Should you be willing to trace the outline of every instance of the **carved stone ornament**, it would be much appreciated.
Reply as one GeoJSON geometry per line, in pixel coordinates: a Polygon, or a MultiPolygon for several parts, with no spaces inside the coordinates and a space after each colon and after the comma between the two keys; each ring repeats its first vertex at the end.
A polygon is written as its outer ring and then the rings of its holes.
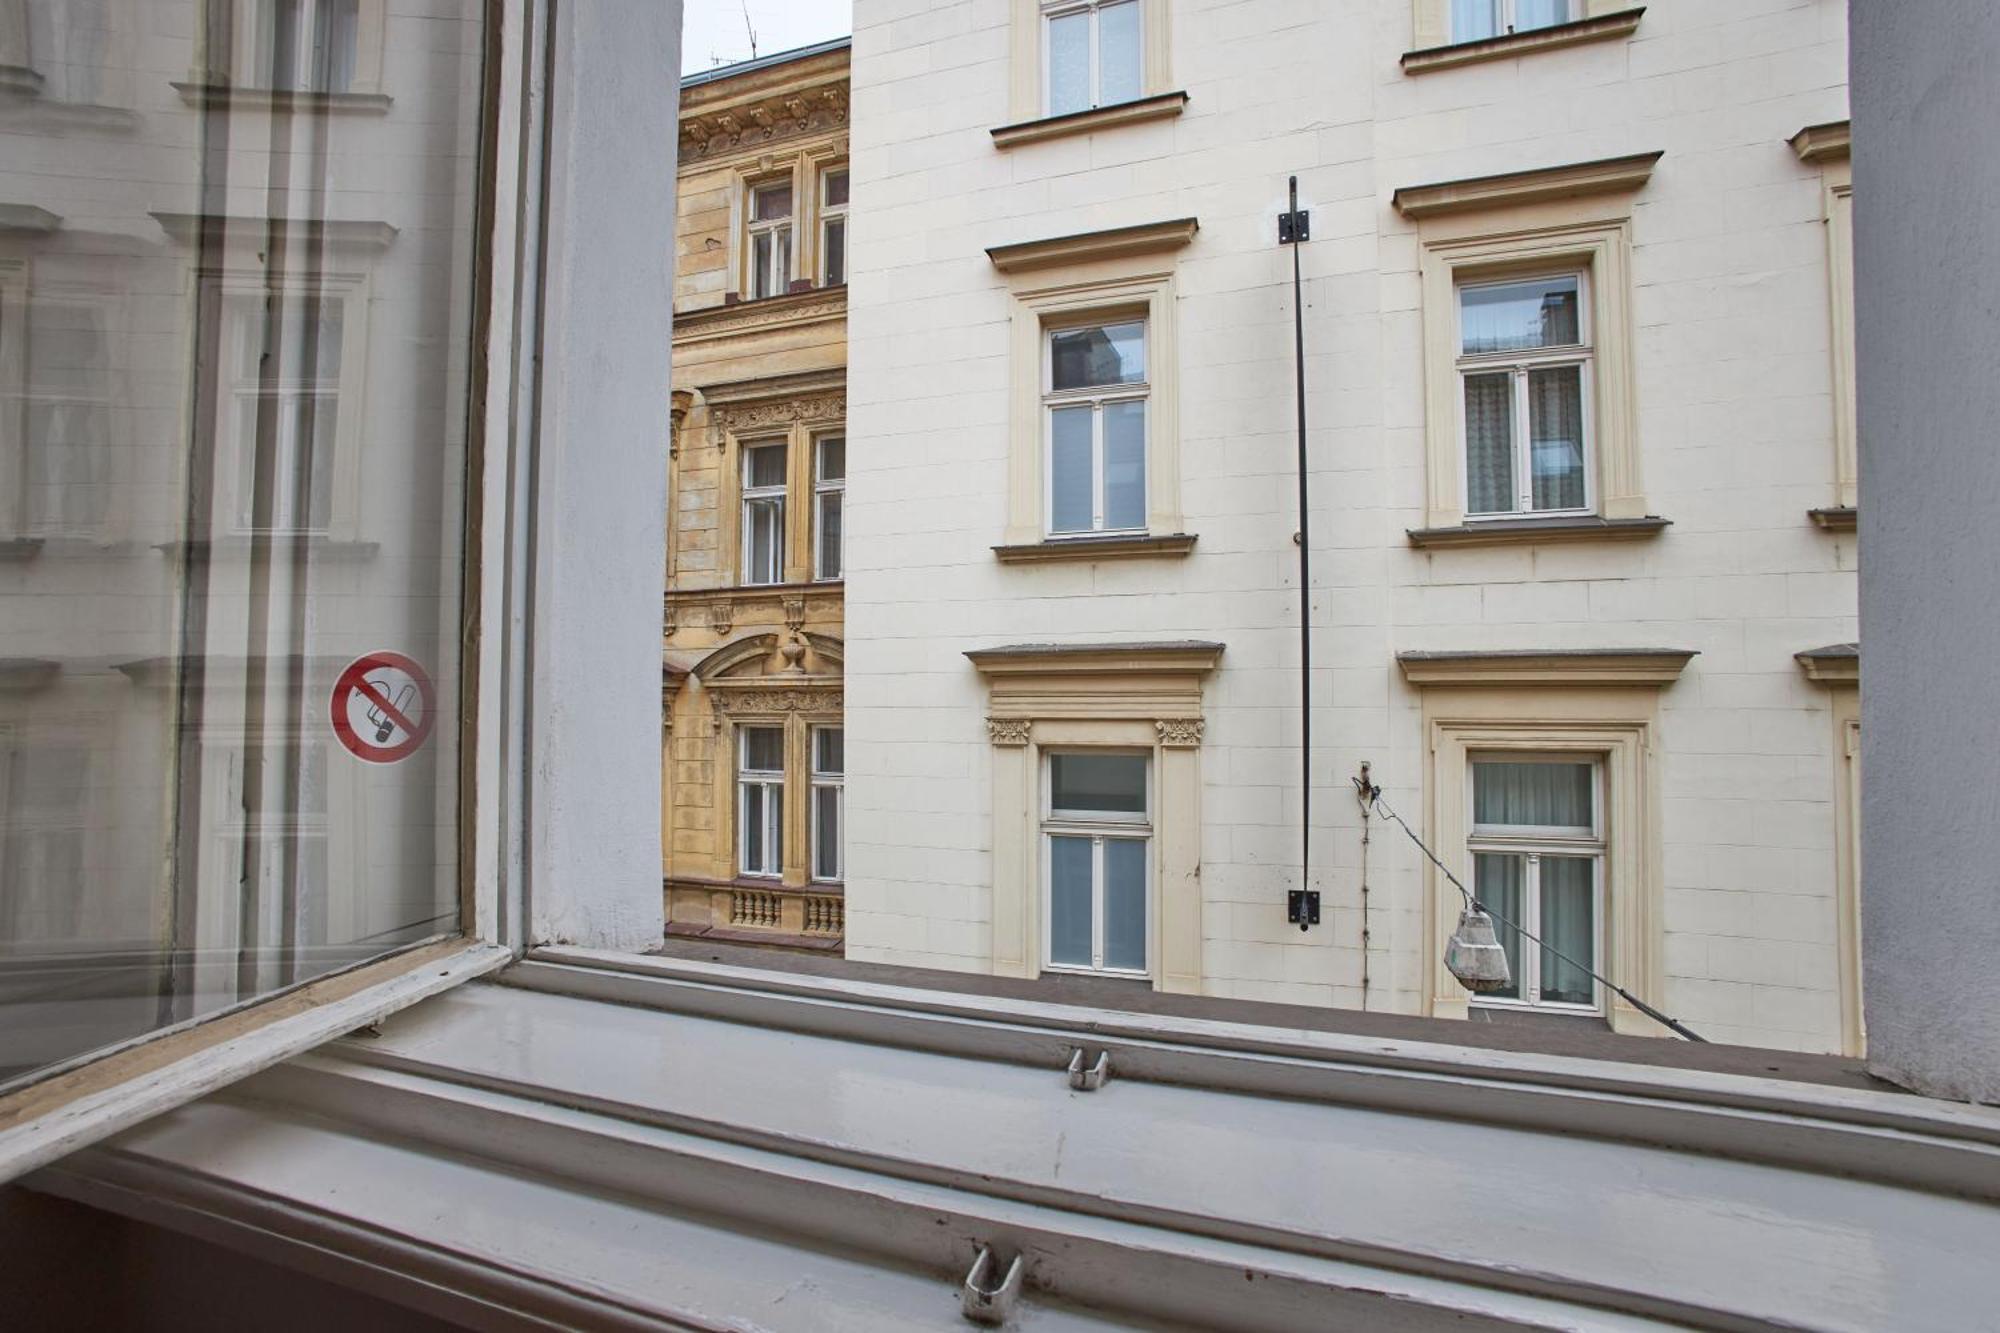
{"type": "Polygon", "coordinates": [[[710,682],[709,693],[720,712],[731,717],[799,712],[808,713],[840,713],[843,709],[843,694],[840,689],[804,687],[780,689],[739,686],[732,688],[725,682],[710,682]]]}
{"type": "Polygon", "coordinates": [[[1199,719],[1162,719],[1155,722],[1160,743],[1164,746],[1178,748],[1191,748],[1201,746],[1205,723],[1199,719]]]}
{"type": "Polygon", "coordinates": [[[724,405],[710,408],[714,417],[726,430],[738,433],[791,424],[842,420],[846,409],[844,392],[776,401],[724,405]]]}
{"type": "Polygon", "coordinates": [[[802,595],[788,595],[783,598],[782,606],[786,627],[795,632],[802,628],[806,618],[806,598],[802,595]]]}
{"type": "Polygon", "coordinates": [[[708,623],[711,629],[718,634],[725,635],[729,633],[735,621],[735,607],[731,598],[720,598],[709,604],[707,615],[708,623]]]}
{"type": "Polygon", "coordinates": [[[1032,721],[1027,719],[990,718],[986,721],[991,743],[997,746],[1026,746],[1030,741],[1032,721]]]}
{"type": "Polygon", "coordinates": [[[801,94],[796,91],[781,92],[749,106],[703,115],[689,115],[682,120],[680,157],[683,161],[700,160],[740,150],[754,149],[789,136],[847,124],[848,96],[845,86],[833,86],[801,94]]]}

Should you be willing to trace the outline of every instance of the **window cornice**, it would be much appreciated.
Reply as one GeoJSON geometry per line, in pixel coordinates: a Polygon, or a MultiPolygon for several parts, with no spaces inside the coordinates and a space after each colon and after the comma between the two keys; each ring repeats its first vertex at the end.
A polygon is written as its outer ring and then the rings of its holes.
{"type": "Polygon", "coordinates": [[[1191,243],[1200,227],[1195,217],[1170,220],[991,247],[986,250],[995,268],[1006,274],[1092,261],[1172,252],[1191,243]]]}
{"type": "Polygon", "coordinates": [[[1061,674],[1086,675],[1113,673],[1129,675],[1206,674],[1218,664],[1226,645],[1216,642],[1191,640],[1129,643],[1023,644],[967,651],[965,655],[982,674],[992,677],[1061,674]]]}
{"type": "Polygon", "coordinates": [[[1400,188],[1392,196],[1393,205],[1404,217],[1413,219],[1592,195],[1635,192],[1646,184],[1665,150],[1659,150],[1613,158],[1400,188]]]}
{"type": "Polygon", "coordinates": [[[1845,161],[1851,159],[1851,121],[1837,121],[1802,128],[1787,141],[1801,161],[1812,164],[1834,161],[1845,161]]]}
{"type": "Polygon", "coordinates": [[[1557,649],[1442,651],[1410,651],[1397,654],[1405,678],[1413,685],[1522,684],[1576,685],[1605,684],[1669,685],[1679,678],[1696,650],[1660,648],[1616,648],[1608,649],[1557,649]]]}
{"type": "Polygon", "coordinates": [[[1859,684],[1861,667],[1858,641],[1809,649],[1794,655],[1807,680],[1826,685],[1859,684]]]}
{"type": "Polygon", "coordinates": [[[1513,58],[1553,49],[1626,37],[1635,31],[1646,10],[1642,6],[1590,17],[1577,21],[1476,40],[1409,51],[1400,58],[1404,72],[1412,75],[1486,61],[1513,58]]]}

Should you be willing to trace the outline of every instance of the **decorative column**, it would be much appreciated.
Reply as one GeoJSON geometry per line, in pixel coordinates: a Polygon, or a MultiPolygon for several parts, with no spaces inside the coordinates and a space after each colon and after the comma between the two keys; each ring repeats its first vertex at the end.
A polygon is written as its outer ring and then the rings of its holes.
{"type": "Polygon", "coordinates": [[[1035,828],[1032,721],[1019,718],[988,718],[987,726],[992,746],[993,815],[994,819],[992,921],[993,972],[997,975],[1033,978],[1040,973],[1038,843],[1035,828]]]}

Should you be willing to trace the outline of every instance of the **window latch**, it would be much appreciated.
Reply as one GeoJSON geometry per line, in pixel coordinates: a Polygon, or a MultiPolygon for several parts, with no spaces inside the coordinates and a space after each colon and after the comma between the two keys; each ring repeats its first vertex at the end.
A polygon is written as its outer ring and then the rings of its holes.
{"type": "Polygon", "coordinates": [[[1085,1065],[1086,1053],[1083,1047],[1074,1048],[1066,1070],[1069,1085],[1073,1090],[1092,1091],[1100,1089],[1109,1076],[1109,1051],[1101,1051],[1095,1064],[1086,1069],[1085,1065]]]}

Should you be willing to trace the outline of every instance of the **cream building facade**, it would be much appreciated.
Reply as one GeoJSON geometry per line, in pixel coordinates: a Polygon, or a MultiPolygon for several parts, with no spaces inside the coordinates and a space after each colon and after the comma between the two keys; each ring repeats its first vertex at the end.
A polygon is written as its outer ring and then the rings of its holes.
{"type": "Polygon", "coordinates": [[[669,538],[663,672],[663,870],[668,932],[838,951],[843,928],[843,513],[845,481],[848,50],[844,39],[699,75],[683,81],[679,154],[669,538]]]}
{"type": "Polygon", "coordinates": [[[866,447],[849,482],[847,956],[1030,977],[1053,971],[1126,977],[1171,991],[1500,1021],[1571,1017],[1643,1034],[1661,1029],[1588,975],[1594,969],[1714,1040],[1859,1053],[1856,572],[1845,8],[1838,0],[1692,0],[1672,5],[1425,0],[856,3],[853,65],[855,191],[849,415],[866,447]],[[1464,881],[1568,957],[1516,943],[1514,992],[1470,1000],[1441,964],[1459,895],[1353,788],[1362,770],[1464,881]],[[1301,248],[1311,552],[1311,862],[1302,884],[1293,256],[1278,234],[1292,174],[1311,229],[1301,248]],[[1319,892],[1322,921],[1304,932],[1286,920],[1289,890],[1319,892]]]}

